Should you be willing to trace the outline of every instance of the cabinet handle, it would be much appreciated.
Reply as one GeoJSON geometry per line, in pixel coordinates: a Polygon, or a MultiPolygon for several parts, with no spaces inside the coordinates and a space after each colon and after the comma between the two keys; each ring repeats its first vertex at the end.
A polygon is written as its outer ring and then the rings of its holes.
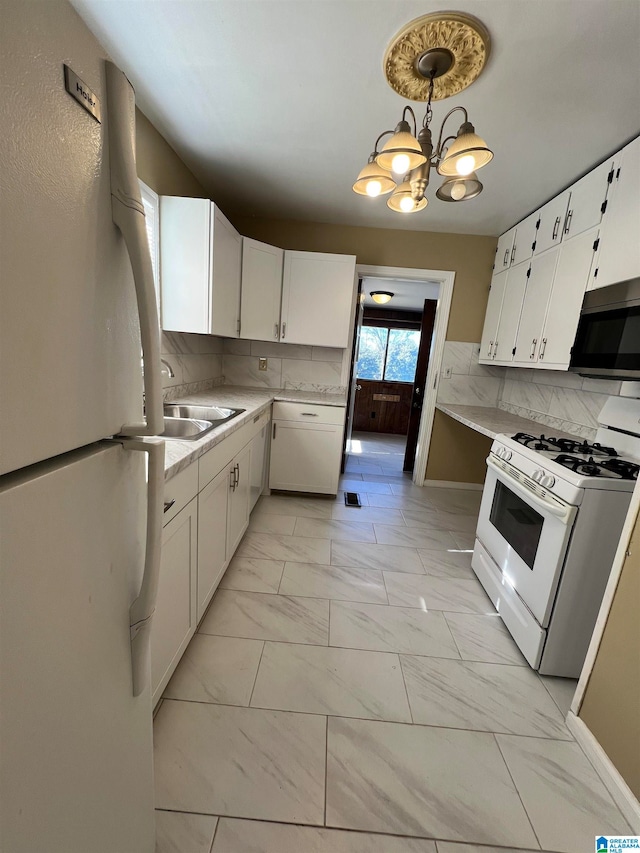
{"type": "Polygon", "coordinates": [[[317,417],[318,415],[317,413],[303,412],[301,412],[301,415],[304,416],[317,417]]]}
{"type": "Polygon", "coordinates": [[[277,425],[274,421],[273,426],[273,431],[272,438],[275,439],[276,437],[276,429],[277,425]]]}
{"type": "Polygon", "coordinates": [[[274,338],[277,340],[279,336],[278,331],[279,333],[279,325],[280,324],[276,323],[274,325],[274,338]]]}
{"type": "Polygon", "coordinates": [[[491,340],[490,343],[487,355],[490,359],[492,355],[492,350],[494,342],[495,341],[491,340]]]}
{"type": "Polygon", "coordinates": [[[237,470],[236,488],[239,485],[240,481],[240,468],[239,463],[235,466],[237,470]]]}
{"type": "Polygon", "coordinates": [[[165,513],[171,509],[171,508],[175,503],[175,499],[172,499],[172,500],[164,502],[164,513],[165,513]]]}
{"type": "Polygon", "coordinates": [[[572,217],[573,213],[573,210],[569,210],[567,214],[567,216],[564,229],[564,234],[568,234],[570,230],[572,217]]]}
{"type": "Polygon", "coordinates": [[[492,358],[495,359],[497,354],[498,344],[499,343],[497,339],[494,343],[493,355],[492,358]]]}
{"type": "Polygon", "coordinates": [[[537,340],[535,337],[532,341],[532,346],[530,355],[530,359],[534,359],[537,342],[537,340]]]}
{"type": "Polygon", "coordinates": [[[545,349],[546,351],[547,337],[543,338],[539,355],[539,359],[542,360],[544,359],[545,349]]]}
{"type": "Polygon", "coordinates": [[[235,491],[235,468],[230,470],[230,480],[229,487],[231,491],[235,491]]]}
{"type": "Polygon", "coordinates": [[[516,250],[516,244],[514,243],[511,254],[510,263],[513,264],[515,256],[516,250]]]}
{"type": "Polygon", "coordinates": [[[509,251],[508,248],[505,252],[504,258],[503,261],[503,266],[507,266],[508,260],[509,251]]]}
{"type": "Polygon", "coordinates": [[[286,323],[282,323],[281,332],[281,339],[283,340],[285,339],[286,327],[286,323]]]}
{"type": "Polygon", "coordinates": [[[556,217],[552,234],[552,241],[555,241],[557,237],[558,233],[558,229],[560,224],[561,219],[560,217],[556,217]]]}

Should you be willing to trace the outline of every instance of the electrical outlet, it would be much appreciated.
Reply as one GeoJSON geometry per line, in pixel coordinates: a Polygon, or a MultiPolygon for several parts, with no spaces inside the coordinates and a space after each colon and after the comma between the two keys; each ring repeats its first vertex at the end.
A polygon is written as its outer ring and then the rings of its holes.
{"type": "Polygon", "coordinates": [[[448,379],[450,379],[452,375],[452,367],[449,366],[444,368],[443,373],[443,378],[448,379]]]}
{"type": "Polygon", "coordinates": [[[267,369],[267,358],[260,357],[259,360],[259,371],[266,371],[267,369]]]}

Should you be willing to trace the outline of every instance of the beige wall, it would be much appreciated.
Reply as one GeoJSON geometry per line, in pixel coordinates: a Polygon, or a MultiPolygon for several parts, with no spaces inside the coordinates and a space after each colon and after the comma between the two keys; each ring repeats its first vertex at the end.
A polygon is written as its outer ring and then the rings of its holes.
{"type": "Polygon", "coordinates": [[[631,789],[636,797],[640,799],[640,545],[640,517],[638,515],[625,562],[611,607],[600,646],[579,714],[631,789]]]}
{"type": "Polygon", "coordinates": [[[440,411],[436,409],[433,428],[433,436],[427,466],[426,476],[428,480],[446,481],[483,484],[486,473],[486,460],[492,443],[491,439],[451,418],[440,411]]]}
{"type": "Polygon", "coordinates": [[[176,153],[141,111],[136,108],[136,149],[138,177],[160,195],[174,195],[178,196],[206,198],[207,194],[202,186],[176,153]]]}

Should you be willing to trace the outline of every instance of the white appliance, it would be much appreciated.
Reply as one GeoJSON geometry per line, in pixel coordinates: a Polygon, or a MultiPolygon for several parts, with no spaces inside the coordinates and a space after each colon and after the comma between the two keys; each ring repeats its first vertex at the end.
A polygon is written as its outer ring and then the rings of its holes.
{"type": "Polygon", "coordinates": [[[471,565],[529,664],[544,674],[575,678],[579,677],[640,467],[640,400],[608,398],[599,417],[600,426],[594,443],[568,438],[550,438],[519,433],[513,437],[498,435],[491,446],[471,565]]]}
{"type": "Polygon", "coordinates": [[[152,765],[152,723],[149,678],[149,632],[158,577],[162,508],[164,443],[135,437],[162,432],[158,318],[144,218],[135,169],[133,90],[70,5],[65,2],[4,2],[2,6],[2,111],[1,164],[0,397],[0,799],[1,848],[8,853],[152,853],[155,847],[152,765]],[[146,421],[142,405],[141,344],[145,363],[146,421]]]}

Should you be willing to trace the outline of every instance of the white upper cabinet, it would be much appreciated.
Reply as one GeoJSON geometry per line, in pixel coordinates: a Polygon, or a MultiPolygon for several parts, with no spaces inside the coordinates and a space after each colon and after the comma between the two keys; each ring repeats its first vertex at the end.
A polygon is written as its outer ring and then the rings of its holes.
{"type": "Polygon", "coordinates": [[[570,188],[570,200],[564,228],[564,240],[570,239],[599,224],[606,208],[607,191],[609,186],[609,175],[613,178],[614,170],[614,159],[610,158],[578,181],[570,188]]]}
{"type": "Polygon", "coordinates": [[[355,256],[293,251],[285,251],[282,298],[280,340],[286,343],[307,344],[327,347],[346,348],[348,344],[354,298],[355,256]]]}
{"type": "Polygon", "coordinates": [[[514,226],[499,238],[496,250],[496,254],[494,266],[494,272],[497,273],[502,271],[508,269],[511,264],[511,260],[516,230],[514,226]]]}
{"type": "Polygon", "coordinates": [[[211,302],[210,333],[226,337],[238,337],[240,326],[240,297],[241,281],[242,237],[216,206],[211,204],[212,215],[210,244],[212,264],[210,284],[212,297],[211,302]]]}
{"type": "Polygon", "coordinates": [[[513,360],[513,353],[528,277],[529,263],[526,262],[513,267],[508,271],[497,334],[494,346],[494,360],[506,365],[513,360]]]}
{"type": "Polygon", "coordinates": [[[527,281],[515,345],[514,362],[520,364],[529,366],[533,362],[537,361],[540,350],[542,335],[542,329],[548,301],[552,286],[559,248],[555,247],[543,255],[537,256],[533,259],[527,272],[527,281]]]}
{"type": "Polygon", "coordinates": [[[539,348],[539,366],[554,369],[567,369],[570,361],[570,352],[574,342],[583,298],[595,254],[594,245],[599,230],[595,228],[563,243],[560,250],[539,348]]]}
{"type": "Polygon", "coordinates": [[[265,341],[278,341],[280,336],[280,317],[284,253],[282,249],[252,239],[244,237],[242,247],[241,329],[240,338],[265,341]]]}
{"type": "Polygon", "coordinates": [[[517,225],[515,231],[515,237],[513,247],[511,253],[511,263],[515,266],[527,260],[532,257],[536,241],[538,225],[538,213],[535,212],[517,225]]]}
{"type": "Polygon", "coordinates": [[[160,202],[160,240],[162,307],[162,325],[165,330],[223,335],[229,337],[238,337],[240,302],[241,236],[210,200],[162,196],[160,202]]]}
{"type": "Polygon", "coordinates": [[[624,148],[610,188],[606,211],[603,217],[600,235],[599,251],[589,289],[593,289],[640,276],[640,136],[624,148]]]}
{"type": "Polygon", "coordinates": [[[540,224],[538,229],[534,254],[540,254],[562,241],[570,196],[570,190],[565,190],[562,194],[551,200],[541,208],[538,214],[540,224]]]}
{"type": "Polygon", "coordinates": [[[500,316],[508,272],[507,270],[496,270],[493,275],[490,288],[481,344],[479,362],[484,363],[493,360],[500,316]]]}

